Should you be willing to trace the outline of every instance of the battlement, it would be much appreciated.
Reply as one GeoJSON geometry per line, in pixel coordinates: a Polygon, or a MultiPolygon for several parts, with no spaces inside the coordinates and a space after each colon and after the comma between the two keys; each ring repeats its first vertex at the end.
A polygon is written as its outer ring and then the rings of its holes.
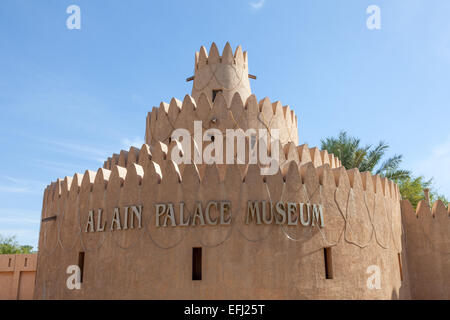
{"type": "Polygon", "coordinates": [[[192,96],[197,100],[201,94],[205,94],[211,101],[214,101],[216,94],[220,92],[224,95],[225,100],[229,103],[236,92],[240,92],[242,99],[247,99],[251,94],[251,89],[249,80],[248,65],[248,60],[247,53],[243,51],[239,45],[234,54],[229,43],[226,44],[221,57],[216,45],[212,43],[209,55],[203,45],[200,50],[195,56],[195,72],[193,80],[192,96]]]}
{"type": "Polygon", "coordinates": [[[217,64],[226,64],[233,65],[239,68],[248,69],[247,52],[242,50],[242,47],[239,45],[236,49],[234,54],[230,44],[227,42],[223,50],[222,55],[220,55],[216,44],[213,42],[208,53],[205,47],[201,46],[200,51],[195,53],[195,68],[198,69],[217,64]]]}
{"type": "MultiPolygon", "coordinates": [[[[323,248],[331,247],[338,252],[333,258],[339,275],[354,274],[365,271],[366,264],[361,268],[354,265],[348,266],[347,256],[358,255],[393,262],[389,277],[398,276],[397,255],[402,252],[400,208],[396,186],[389,181],[355,170],[346,170],[342,167],[332,169],[328,163],[315,167],[312,161],[300,165],[291,160],[287,163],[286,170],[279,170],[275,175],[261,176],[259,165],[247,165],[244,169],[238,165],[227,165],[223,174],[219,165],[206,165],[202,168],[193,164],[180,166],[168,158],[162,147],[151,151],[149,145],[143,145],[136,159],[134,148],[128,162],[124,151],[119,154],[120,162],[127,162],[125,167],[113,164],[111,170],[102,168],[58,180],[49,185],[44,191],[42,218],[52,218],[42,222],[39,249],[40,256],[47,261],[58,261],[54,268],[65,267],[78,251],[86,252],[103,262],[105,270],[113,262],[109,257],[118,250],[117,258],[130,259],[129,255],[135,252],[149,252],[150,261],[155,261],[164,248],[164,256],[178,257],[185,250],[197,246],[215,248],[220,254],[231,246],[239,248],[237,254],[257,251],[262,240],[266,246],[272,244],[270,256],[289,250],[295,253],[301,250],[303,257],[316,256],[323,259],[323,248]],[[299,206],[316,205],[323,209],[323,225],[302,226],[299,219],[297,225],[279,224],[265,222],[261,225],[246,222],[248,202],[294,204],[299,206]],[[195,206],[200,202],[204,208],[210,201],[230,203],[230,225],[206,226],[198,225],[180,227],[180,221],[193,221],[195,206]],[[167,227],[157,227],[155,208],[161,204],[173,204],[175,212],[174,224],[167,227]],[[139,216],[133,225],[127,212],[128,208],[137,208],[139,216]],[[119,212],[122,229],[113,228],[112,222],[115,212],[119,212]],[[95,216],[95,228],[92,232],[88,227],[91,215],[95,216]],[[181,203],[184,208],[184,219],[180,213],[181,203]],[[104,222],[107,226],[101,231],[97,230],[104,222]],[[128,226],[125,231],[124,224],[128,215],[128,226]]],[[[95,281],[103,275],[102,270],[94,274],[89,270],[90,281],[95,281]]],[[[303,146],[304,154],[317,154],[317,149],[303,146]]],[[[284,263],[275,259],[270,261],[281,269],[284,263]]],[[[308,286],[308,276],[300,281],[308,286]]],[[[391,292],[390,286],[383,295],[389,296],[391,292]]],[[[329,281],[324,279],[322,286],[328,285],[329,281]]],[[[311,261],[305,261],[304,271],[311,261]]],[[[217,217],[218,211],[213,211],[213,217],[217,217]]],[[[294,216],[299,217],[300,213],[298,209],[294,216]]],[[[58,274],[53,268],[49,273],[58,274]]],[[[249,260],[253,266],[253,255],[249,260]]],[[[347,278],[339,281],[348,282],[347,278]]]]}
{"type": "MultiPolygon", "coordinates": [[[[179,166],[173,161],[164,157],[164,153],[150,153],[148,145],[143,145],[136,162],[128,162],[125,167],[114,164],[110,170],[102,168],[58,180],[47,187],[44,193],[42,218],[56,217],[54,224],[45,224],[45,236],[40,244],[40,253],[50,256],[56,247],[69,248],[80,240],[85,250],[96,250],[104,244],[102,233],[85,232],[89,210],[104,209],[106,221],[111,221],[115,207],[142,206],[143,230],[137,229],[113,235],[116,240],[108,239],[123,249],[144,240],[140,234],[150,231],[153,240],[168,245],[173,242],[164,230],[154,227],[155,205],[159,203],[184,203],[186,211],[192,214],[194,205],[197,201],[220,200],[229,200],[233,215],[233,225],[243,233],[243,240],[255,236],[259,229],[245,229],[245,205],[250,201],[313,203],[323,207],[324,227],[319,234],[317,229],[313,232],[309,229],[277,229],[280,236],[287,242],[293,237],[302,240],[309,250],[313,252],[330,245],[368,247],[401,252],[401,226],[398,188],[391,181],[356,170],[346,170],[342,167],[332,169],[327,162],[316,168],[311,161],[305,164],[288,161],[285,171],[279,170],[275,175],[261,176],[259,165],[248,165],[243,168],[238,165],[227,165],[224,172],[219,165],[204,165],[202,169],[194,164],[179,166]],[[285,237],[286,232],[291,235],[285,237]]],[[[213,228],[197,230],[202,238],[220,232],[213,228]]],[[[178,234],[184,229],[172,229],[172,233],[178,234]]]]}
{"type": "Polygon", "coordinates": [[[298,119],[293,110],[287,105],[283,106],[279,101],[272,102],[266,97],[258,102],[256,95],[251,95],[244,101],[240,93],[236,92],[233,96],[231,101],[227,102],[223,93],[218,93],[213,103],[204,92],[196,100],[192,96],[186,95],[182,102],[174,98],[169,103],[161,102],[160,107],[155,107],[148,113],[146,121],[146,127],[145,142],[150,145],[159,141],[169,144],[171,134],[175,129],[180,128],[187,129],[192,135],[194,132],[194,121],[201,121],[204,128],[215,128],[225,132],[226,129],[241,129],[245,131],[250,128],[255,129],[280,129],[280,142],[283,146],[289,142],[292,142],[297,145],[299,140],[298,135],[298,119]]]}
{"type": "MultiPolygon", "coordinates": [[[[144,144],[140,150],[132,146],[128,152],[123,150],[105,162],[105,168],[100,168],[96,171],[86,170],[84,174],[77,173],[72,177],[66,177],[51,183],[45,190],[45,198],[54,201],[63,195],[67,195],[73,188],[78,193],[82,183],[89,185],[88,190],[92,191],[95,183],[100,184],[106,189],[111,178],[121,179],[121,187],[126,179],[131,179],[140,185],[146,174],[150,174],[151,179],[158,179],[158,184],[167,179],[173,180],[173,174],[177,175],[177,183],[192,179],[191,175],[195,172],[195,179],[201,182],[212,174],[222,182],[228,180],[227,175],[239,172],[241,183],[245,181],[248,173],[255,169],[258,165],[227,165],[223,175],[219,165],[202,165],[189,164],[180,166],[170,159],[169,153],[170,149],[161,142],[154,148],[144,144]],[[201,174],[201,165],[207,170],[209,174],[201,174]],[[132,178],[127,177],[131,174],[132,178]]],[[[382,196],[396,201],[400,201],[399,187],[391,180],[366,172],[360,173],[358,169],[347,170],[343,167],[338,165],[339,160],[335,160],[331,166],[326,151],[321,153],[317,148],[309,148],[306,144],[297,148],[303,155],[292,160],[286,153],[284,170],[280,169],[275,176],[263,176],[259,174],[259,179],[264,182],[278,179],[281,184],[297,181],[303,183],[310,177],[315,177],[315,184],[320,185],[329,184],[335,188],[343,185],[382,196]],[[321,162],[324,157],[328,161],[321,162]]]]}
{"type": "Polygon", "coordinates": [[[450,260],[448,259],[450,252],[450,242],[449,238],[450,230],[450,205],[447,209],[440,199],[434,203],[431,209],[428,202],[424,200],[419,203],[415,210],[408,200],[401,200],[401,210],[404,232],[405,230],[405,245],[409,267],[410,278],[414,281],[412,283],[411,294],[414,299],[448,299],[450,295],[448,284],[450,280],[450,275],[448,271],[450,266],[450,260]]]}
{"type": "MultiPolygon", "coordinates": [[[[200,175],[199,167],[194,164],[186,165],[185,170],[181,171],[179,166],[174,161],[168,160],[158,163],[153,161],[149,158],[141,164],[146,163],[145,168],[141,165],[136,163],[130,163],[126,168],[115,164],[111,170],[100,168],[96,171],[86,170],[84,174],[75,173],[73,177],[67,176],[63,179],[58,179],[47,186],[44,192],[44,200],[45,204],[56,201],[61,197],[69,197],[70,192],[78,194],[84,184],[90,193],[97,189],[106,190],[111,179],[119,180],[121,188],[127,180],[129,185],[131,180],[140,186],[147,172],[155,185],[164,182],[168,184],[173,182],[180,183],[194,179],[200,182],[210,180],[211,174],[220,182],[228,181],[229,176],[239,174],[241,184],[247,182],[247,173],[252,172],[252,178],[259,176],[260,182],[265,183],[269,180],[277,180],[281,185],[285,184],[289,188],[292,183],[305,184],[308,179],[315,177],[315,184],[323,186],[327,184],[335,188],[346,185],[349,189],[356,188],[397,201],[399,200],[398,188],[392,181],[388,180],[385,188],[382,181],[386,178],[381,178],[377,175],[372,176],[369,172],[361,173],[356,170],[346,170],[342,167],[333,169],[327,164],[315,168],[312,163],[300,164],[291,161],[284,174],[280,170],[273,178],[259,175],[254,171],[260,168],[256,165],[249,165],[244,172],[236,165],[229,165],[224,176],[220,174],[220,168],[216,165],[205,165],[208,174],[200,175]]],[[[449,218],[447,211],[443,205],[444,211],[439,210],[439,217],[449,218]]]]}
{"type": "MultiPolygon", "coordinates": [[[[293,143],[289,143],[279,149],[279,165],[280,169],[284,174],[287,169],[289,161],[293,161],[299,165],[308,163],[312,163],[315,168],[328,164],[332,169],[342,167],[340,160],[332,154],[330,154],[325,150],[320,150],[316,147],[310,149],[307,144],[297,146],[293,143]]],[[[172,160],[171,155],[174,149],[177,152],[184,152],[182,145],[173,140],[169,145],[159,142],[151,146],[144,144],[140,150],[132,146],[129,151],[121,150],[119,154],[114,154],[105,161],[103,165],[104,169],[112,170],[115,165],[123,167],[127,167],[131,163],[139,163],[142,157],[150,157],[150,159],[155,159],[159,161],[168,160],[172,160]]],[[[246,155],[249,155],[250,138],[245,138],[246,155]]],[[[199,170],[203,173],[204,164],[198,164],[199,170]]],[[[223,174],[226,165],[225,165],[218,166],[223,174]]],[[[181,169],[185,168],[183,163],[178,165],[181,169]]],[[[241,169],[247,165],[240,165],[241,169]]],[[[204,147],[209,143],[205,142],[204,147]]],[[[260,166],[261,164],[258,160],[260,166]]],[[[384,178],[383,183],[384,186],[384,178]]]]}
{"type": "Polygon", "coordinates": [[[433,219],[438,219],[435,221],[439,221],[442,219],[450,218],[450,206],[446,207],[444,203],[440,200],[435,201],[431,208],[425,199],[419,202],[415,210],[409,201],[410,200],[401,200],[403,214],[405,221],[410,221],[412,222],[416,220],[423,221],[433,221],[433,219]]]}

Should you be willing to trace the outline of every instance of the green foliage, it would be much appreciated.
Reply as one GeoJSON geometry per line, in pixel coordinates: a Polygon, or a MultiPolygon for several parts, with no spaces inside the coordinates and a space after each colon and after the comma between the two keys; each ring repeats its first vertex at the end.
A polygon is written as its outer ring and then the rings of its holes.
{"type": "Polygon", "coordinates": [[[341,131],[338,137],[329,137],[321,141],[321,149],[334,154],[341,160],[343,166],[347,169],[358,168],[361,173],[367,171],[395,181],[398,185],[403,199],[408,199],[415,208],[420,200],[424,200],[424,188],[430,189],[430,199],[431,205],[438,199],[444,202],[448,206],[448,201],[444,196],[439,194],[432,186],[432,179],[426,181],[423,176],[413,177],[410,171],[400,169],[400,165],[402,161],[402,155],[396,155],[384,161],[379,165],[389,146],[381,140],[373,149],[371,145],[360,146],[360,139],[353,137],[349,137],[345,131],[341,131]]]}
{"type": "Polygon", "coordinates": [[[10,237],[2,237],[0,234],[0,254],[26,254],[31,253],[31,252],[33,248],[32,246],[26,245],[21,246],[16,240],[16,236],[10,237]]]}
{"type": "Polygon", "coordinates": [[[414,208],[416,208],[419,202],[424,199],[424,195],[423,188],[431,188],[431,180],[426,181],[423,176],[420,176],[415,178],[409,177],[405,179],[399,181],[398,185],[401,194],[404,199],[408,199],[414,208]]]}
{"type": "Polygon", "coordinates": [[[430,200],[431,206],[433,205],[435,201],[439,200],[443,202],[444,205],[448,207],[449,203],[449,200],[443,195],[437,192],[439,191],[432,189],[430,192],[430,200]]]}
{"type": "Polygon", "coordinates": [[[439,194],[433,187],[432,179],[427,180],[422,176],[413,178],[409,177],[409,178],[401,180],[398,183],[401,195],[404,199],[408,199],[414,208],[416,208],[419,202],[424,199],[425,196],[423,190],[427,188],[429,190],[430,204],[432,207],[435,201],[440,200],[447,206],[449,201],[444,196],[439,194]]]}
{"type": "Polygon", "coordinates": [[[386,177],[395,181],[409,177],[411,173],[409,171],[398,169],[402,160],[402,155],[396,155],[386,160],[380,165],[379,164],[385,153],[389,147],[385,142],[381,141],[373,149],[371,145],[360,146],[360,139],[353,137],[349,137],[345,131],[342,131],[337,138],[333,137],[329,137],[324,140],[321,140],[321,149],[334,154],[341,160],[343,166],[347,169],[358,168],[360,172],[368,171],[374,174],[378,174],[384,177],[386,177]],[[376,168],[378,164],[380,166],[376,168]]]}

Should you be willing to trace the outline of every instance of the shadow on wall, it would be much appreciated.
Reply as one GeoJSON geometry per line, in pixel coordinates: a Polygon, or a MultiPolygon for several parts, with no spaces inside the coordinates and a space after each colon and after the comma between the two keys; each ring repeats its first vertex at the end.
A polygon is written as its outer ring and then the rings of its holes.
{"type": "Polygon", "coordinates": [[[392,300],[410,300],[410,293],[408,288],[406,285],[402,285],[399,289],[399,293],[398,295],[395,289],[392,290],[391,299],[392,300]]]}

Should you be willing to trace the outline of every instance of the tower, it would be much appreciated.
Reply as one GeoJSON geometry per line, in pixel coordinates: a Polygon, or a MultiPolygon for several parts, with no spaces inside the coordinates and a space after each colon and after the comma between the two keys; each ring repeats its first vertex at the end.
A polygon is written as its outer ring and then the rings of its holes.
{"type": "Polygon", "coordinates": [[[215,43],[212,43],[209,54],[203,46],[200,48],[200,52],[196,52],[195,57],[195,71],[193,79],[192,97],[197,101],[203,92],[213,102],[220,91],[229,105],[233,96],[237,92],[241,95],[243,102],[251,95],[251,91],[249,79],[248,67],[247,52],[243,52],[241,46],[238,46],[234,54],[229,43],[227,42],[221,56],[215,43]]]}
{"type": "Polygon", "coordinates": [[[154,108],[147,114],[146,141],[140,149],[134,147],[106,159],[103,168],[56,180],[44,190],[35,296],[40,299],[285,299],[341,299],[448,298],[449,269],[448,210],[440,201],[431,211],[425,202],[421,203],[416,215],[407,201],[402,201],[398,186],[387,178],[354,169],[347,170],[336,156],[304,144],[299,146],[297,117],[292,109],[268,98],[257,100],[250,90],[247,55],[238,47],[234,55],[228,43],[220,57],[214,43],[208,55],[203,47],[196,56],[193,92],[181,101],[175,98],[154,108]],[[275,173],[264,175],[260,169],[267,163],[247,161],[254,135],[250,129],[265,130],[279,129],[278,159],[275,173]],[[228,129],[250,131],[243,141],[245,155],[238,160],[236,149],[221,142],[228,129]],[[69,290],[66,285],[67,266],[75,265],[77,259],[84,278],[81,290],[69,290]],[[231,161],[195,161],[195,149],[201,155],[224,148],[231,151],[231,161]],[[368,285],[368,267],[379,266],[380,289],[368,285]],[[189,133],[184,139],[171,138],[177,128],[189,133]],[[184,142],[193,140],[198,127],[203,134],[198,144],[184,142]],[[179,154],[189,154],[186,162],[179,161],[179,154]]]}
{"type": "Polygon", "coordinates": [[[249,78],[257,79],[249,73],[247,52],[243,52],[239,45],[233,54],[230,43],[226,44],[221,57],[215,43],[212,43],[209,54],[203,45],[195,55],[195,74],[186,81],[193,81],[192,93],[184,97],[183,101],[174,98],[168,103],[162,102],[159,107],[153,107],[152,111],[148,113],[146,121],[145,143],[151,147],[160,142],[169,145],[171,141],[171,133],[176,129],[186,129],[193,134],[193,127],[194,121],[202,121],[202,126],[205,130],[213,128],[220,129],[225,136],[225,129],[240,129],[244,130],[253,129],[279,130],[279,140],[283,148],[288,142],[297,147],[299,139],[297,117],[292,109],[288,106],[283,106],[280,101],[271,102],[267,97],[259,101],[251,91],[249,78]]]}

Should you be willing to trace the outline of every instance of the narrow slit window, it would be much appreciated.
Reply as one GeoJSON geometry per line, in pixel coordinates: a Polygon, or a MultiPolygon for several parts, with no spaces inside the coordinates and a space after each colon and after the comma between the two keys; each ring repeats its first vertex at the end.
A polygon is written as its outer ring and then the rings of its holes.
{"type": "Polygon", "coordinates": [[[84,266],[85,255],[85,252],[79,252],[78,263],[78,265],[80,269],[80,281],[82,284],[83,280],[84,266]]]}
{"type": "Polygon", "coordinates": [[[192,280],[202,280],[202,248],[193,248],[192,265],[192,280]]]}
{"type": "Polygon", "coordinates": [[[12,260],[13,259],[9,258],[8,263],[8,267],[11,267],[11,264],[12,260]]]}
{"type": "Polygon", "coordinates": [[[213,90],[212,97],[212,102],[214,102],[216,97],[219,92],[223,92],[223,90],[221,89],[217,89],[219,90],[213,90]]]}
{"type": "Polygon", "coordinates": [[[24,267],[27,267],[27,264],[28,258],[25,258],[24,263],[24,267]]]}
{"type": "Polygon", "coordinates": [[[326,248],[324,248],[324,255],[325,271],[325,275],[326,279],[333,279],[333,275],[332,258],[332,248],[330,247],[326,248]]]}
{"type": "Polygon", "coordinates": [[[401,255],[402,254],[398,253],[398,260],[399,266],[400,280],[403,281],[402,263],[401,255]]]}
{"type": "Polygon", "coordinates": [[[251,135],[251,145],[250,147],[253,151],[255,148],[257,137],[256,135],[251,135]]]}

